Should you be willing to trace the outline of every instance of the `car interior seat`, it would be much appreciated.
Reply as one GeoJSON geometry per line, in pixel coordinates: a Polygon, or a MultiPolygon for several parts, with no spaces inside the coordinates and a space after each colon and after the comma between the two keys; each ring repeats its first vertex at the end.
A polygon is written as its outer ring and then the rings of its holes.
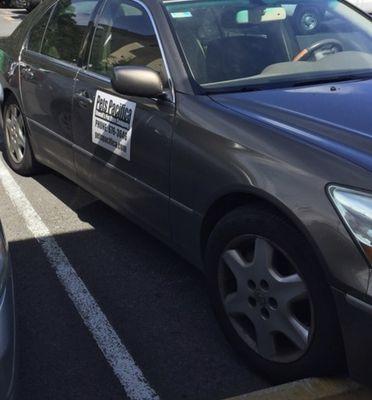
{"type": "Polygon", "coordinates": [[[206,61],[208,79],[213,82],[228,80],[252,76],[260,74],[265,67],[275,62],[270,42],[267,36],[237,36],[233,37],[227,37],[215,40],[208,45],[206,61]]]}
{"type": "Polygon", "coordinates": [[[236,22],[236,10],[230,10],[221,15],[221,26],[226,36],[211,41],[208,45],[206,53],[206,71],[209,82],[213,82],[243,78],[260,74],[267,66],[280,62],[289,61],[293,56],[298,48],[295,42],[295,38],[291,30],[287,21],[277,21],[254,24],[243,24],[240,26],[236,22]]]}

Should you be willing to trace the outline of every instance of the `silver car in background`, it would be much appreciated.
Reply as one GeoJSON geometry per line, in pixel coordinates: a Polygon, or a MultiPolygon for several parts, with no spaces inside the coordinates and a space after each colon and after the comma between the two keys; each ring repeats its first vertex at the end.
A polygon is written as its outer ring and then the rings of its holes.
{"type": "MultiPolygon", "coordinates": [[[[303,0],[299,2],[289,0],[288,3],[283,5],[288,16],[292,17],[293,25],[296,34],[301,35],[310,35],[316,33],[321,29],[322,25],[330,16],[325,9],[322,1],[316,0],[303,0]]],[[[358,8],[368,14],[372,14],[372,0],[344,0],[347,2],[358,8]]],[[[277,0],[262,0],[268,4],[273,4],[277,0]]]]}

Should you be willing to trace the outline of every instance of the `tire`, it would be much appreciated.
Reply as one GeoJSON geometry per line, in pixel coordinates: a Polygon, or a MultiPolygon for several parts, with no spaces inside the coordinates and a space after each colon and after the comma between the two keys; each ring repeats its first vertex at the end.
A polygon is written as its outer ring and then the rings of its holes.
{"type": "Polygon", "coordinates": [[[275,382],[280,383],[312,376],[321,376],[335,373],[345,368],[345,359],[343,345],[337,316],[332,295],[314,255],[302,235],[284,218],[272,211],[261,207],[243,206],[225,216],[216,226],[209,238],[205,255],[208,289],[217,318],[228,340],[242,357],[259,372],[275,382]],[[296,284],[290,290],[285,286],[278,287],[278,281],[282,285],[296,284]]]}
{"type": "Polygon", "coordinates": [[[28,130],[24,116],[16,99],[12,94],[7,100],[4,107],[3,119],[4,123],[4,134],[5,156],[8,165],[16,172],[21,175],[28,176],[32,175],[39,171],[40,166],[35,159],[30,144],[28,130]],[[15,151],[15,141],[18,141],[18,145],[21,149],[21,153],[15,151]],[[17,122],[12,121],[12,116],[16,118],[17,122]],[[20,133],[20,129],[22,130],[22,134],[20,133]]]}
{"type": "Polygon", "coordinates": [[[309,7],[305,8],[301,8],[296,11],[294,17],[294,25],[296,33],[300,35],[308,35],[313,34],[319,31],[320,26],[322,18],[321,12],[315,7],[309,7]]]}

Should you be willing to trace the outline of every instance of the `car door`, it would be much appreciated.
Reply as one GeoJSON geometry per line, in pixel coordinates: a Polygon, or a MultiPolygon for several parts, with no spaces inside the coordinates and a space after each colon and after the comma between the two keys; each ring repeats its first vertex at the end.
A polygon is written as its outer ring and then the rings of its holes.
{"type": "Polygon", "coordinates": [[[169,214],[169,195],[170,155],[174,109],[173,97],[169,89],[168,99],[154,99],[120,95],[113,90],[110,79],[114,66],[145,66],[150,67],[162,75],[166,89],[169,85],[170,79],[156,30],[148,11],[139,1],[123,0],[108,0],[97,20],[88,63],[79,73],[76,80],[73,104],[73,127],[76,167],[81,184],[89,186],[89,190],[121,212],[130,216],[155,233],[163,237],[168,237],[170,233],[169,214]],[[122,116],[113,122],[111,111],[116,109],[122,116]]]}
{"type": "Polygon", "coordinates": [[[33,150],[41,161],[56,170],[68,176],[73,176],[75,172],[72,145],[72,128],[71,123],[72,101],[74,79],[79,69],[77,62],[81,46],[86,33],[89,20],[98,0],[60,0],[47,11],[31,30],[28,41],[21,55],[20,81],[24,112],[30,128],[33,150]]]}

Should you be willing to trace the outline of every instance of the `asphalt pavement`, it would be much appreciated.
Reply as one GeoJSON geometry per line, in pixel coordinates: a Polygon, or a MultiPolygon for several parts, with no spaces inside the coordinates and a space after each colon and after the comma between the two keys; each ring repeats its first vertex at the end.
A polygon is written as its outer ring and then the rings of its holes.
{"type": "MultiPolygon", "coordinates": [[[[30,179],[18,176],[7,168],[0,152],[0,216],[9,242],[14,270],[19,353],[18,400],[121,399],[136,399],[135,392],[127,393],[125,382],[147,385],[154,392],[154,398],[168,399],[219,400],[267,387],[269,383],[249,369],[226,341],[217,324],[208,300],[204,278],[202,274],[160,242],[66,179],[48,170],[30,179]],[[111,343],[118,343],[129,371],[117,371],[119,365],[110,357],[111,343]],[[65,257],[62,266],[73,272],[75,281],[64,282],[53,263],[61,264],[61,255],[65,257]],[[45,243],[53,245],[59,256],[53,258],[46,250],[45,243]],[[142,375],[135,381],[131,361],[142,375]],[[108,326],[111,330],[107,340],[102,332],[108,326]],[[89,320],[93,306],[96,320],[89,320]],[[83,309],[89,293],[90,306],[83,309]],[[119,379],[123,372],[124,380],[119,379]]],[[[25,14],[21,11],[0,10],[0,37],[10,32],[25,14]]]]}

